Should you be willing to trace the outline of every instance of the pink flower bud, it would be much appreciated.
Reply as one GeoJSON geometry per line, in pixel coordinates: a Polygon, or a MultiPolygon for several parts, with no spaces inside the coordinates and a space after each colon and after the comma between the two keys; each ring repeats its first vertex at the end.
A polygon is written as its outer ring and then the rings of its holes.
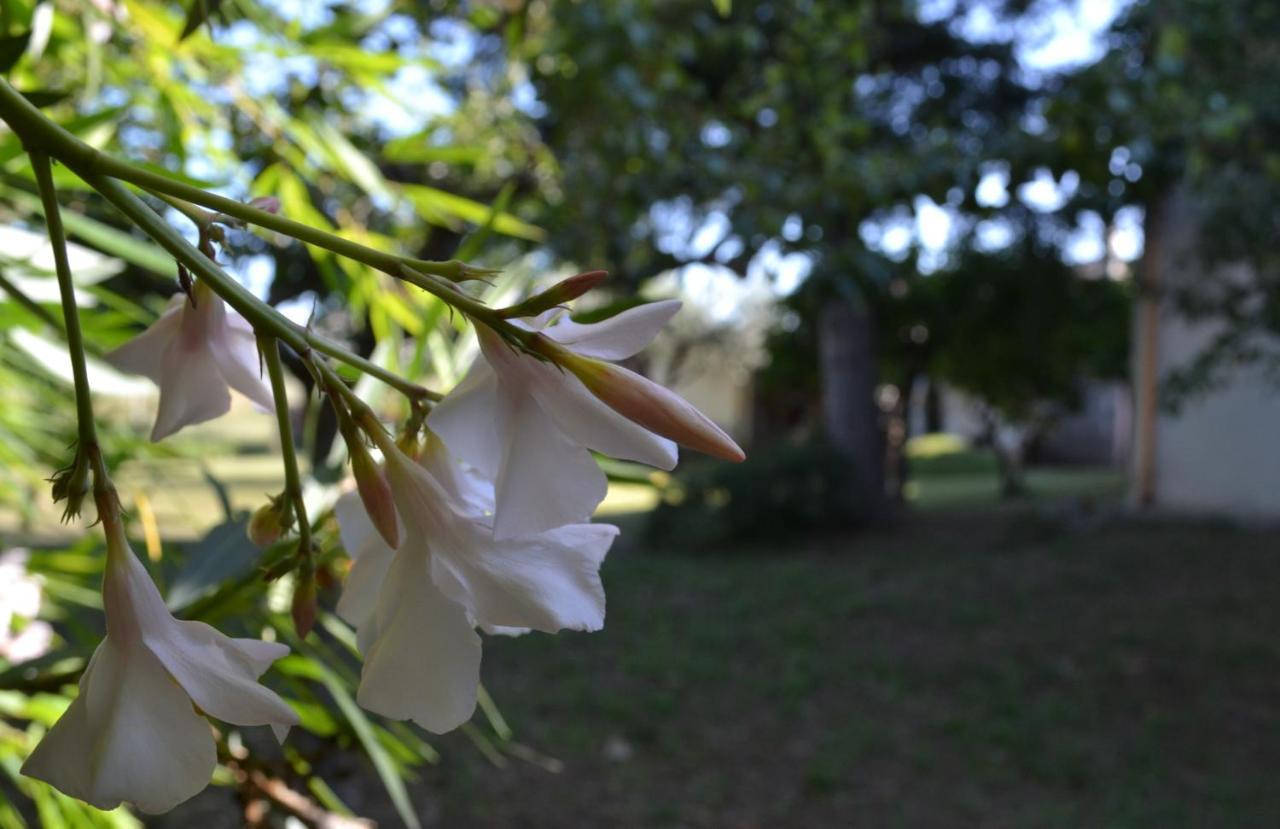
{"type": "Polygon", "coordinates": [[[632,371],[610,363],[581,356],[566,349],[555,348],[553,352],[557,361],[581,380],[588,390],[612,409],[652,432],[687,447],[724,460],[742,462],[746,455],[735,441],[713,422],[680,396],[660,385],[632,371]]]}
{"type": "Polygon", "coordinates": [[[373,459],[368,450],[360,440],[349,441],[353,473],[361,500],[371,521],[382,537],[393,550],[399,547],[398,519],[391,490],[383,472],[373,459]]]}
{"type": "Polygon", "coordinates": [[[503,309],[499,312],[504,318],[534,316],[578,298],[587,293],[607,277],[607,271],[595,270],[570,277],[516,305],[503,309]]]}

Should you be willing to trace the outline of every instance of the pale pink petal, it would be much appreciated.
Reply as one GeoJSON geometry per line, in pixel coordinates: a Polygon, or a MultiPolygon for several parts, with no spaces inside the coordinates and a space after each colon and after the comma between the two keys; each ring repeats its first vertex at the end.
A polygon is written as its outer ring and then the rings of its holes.
{"type": "Polygon", "coordinates": [[[481,516],[492,515],[494,507],[494,487],[492,481],[485,478],[474,468],[461,462],[447,448],[438,436],[431,435],[424,445],[418,463],[425,468],[440,485],[468,514],[481,516]]]}
{"type": "Polygon", "coordinates": [[[496,476],[501,462],[501,448],[503,439],[498,424],[501,403],[498,378],[483,357],[478,357],[465,378],[441,401],[434,407],[427,421],[428,427],[443,440],[453,454],[465,460],[491,478],[496,476]]]}
{"type": "Polygon", "coordinates": [[[200,708],[212,716],[238,725],[297,724],[297,715],[280,697],[256,681],[269,665],[289,653],[286,645],[249,639],[231,639],[202,622],[176,620],[167,609],[153,581],[121,537],[118,550],[110,551],[103,592],[108,633],[140,640],[200,708]]]}
{"type": "MultiPolygon", "coordinates": [[[[271,387],[263,375],[256,339],[253,334],[225,325],[222,330],[211,333],[209,340],[209,348],[226,383],[232,388],[241,393],[261,409],[269,411],[274,410],[274,399],[271,387]]],[[[232,309],[227,309],[227,321],[240,316],[232,309]]]]}
{"type": "Polygon", "coordinates": [[[360,631],[366,626],[376,610],[377,602],[395,553],[375,534],[369,545],[353,563],[347,576],[336,610],[339,616],[360,631]]]}
{"type": "Polygon", "coordinates": [[[567,524],[584,522],[603,499],[607,490],[607,479],[588,451],[562,431],[532,398],[509,395],[509,404],[503,409],[507,420],[503,429],[505,441],[503,458],[495,485],[494,531],[497,538],[507,538],[532,534],[567,524]]]}
{"type": "Polygon", "coordinates": [[[387,575],[369,631],[357,701],[364,708],[392,719],[411,720],[435,734],[447,732],[470,720],[475,705],[481,655],[480,639],[462,606],[450,600],[433,586],[428,569],[429,552],[417,547],[400,549],[387,575]]]}
{"type": "Polygon", "coordinates": [[[299,719],[291,707],[274,692],[257,682],[257,678],[273,662],[287,655],[290,649],[284,644],[229,638],[202,622],[173,620],[166,636],[144,635],[144,641],[195,704],[214,718],[238,725],[296,725],[299,719]]]}
{"type": "Polygon", "coordinates": [[[629,309],[599,323],[583,324],[573,322],[568,315],[543,331],[545,335],[586,356],[613,361],[631,357],[649,344],[682,306],[677,299],[649,303],[629,309]]]}
{"type": "Polygon", "coordinates": [[[611,457],[639,462],[665,470],[675,468],[678,454],[675,443],[648,430],[612,409],[590,392],[576,376],[547,365],[539,364],[530,368],[541,375],[541,381],[531,385],[531,392],[543,410],[550,414],[562,431],[581,444],[611,457]]]}
{"type": "Polygon", "coordinates": [[[230,393],[215,361],[207,348],[188,350],[174,347],[165,355],[160,382],[160,401],[150,440],[156,443],[186,426],[211,420],[225,414],[230,408],[230,393]]]}
{"type": "Polygon", "coordinates": [[[439,586],[469,609],[474,619],[482,625],[506,628],[528,627],[553,634],[561,629],[596,630],[602,628],[605,611],[605,594],[599,575],[600,566],[619,529],[607,524],[577,524],[507,541],[494,541],[477,525],[470,544],[464,546],[442,542],[433,545],[432,572],[439,586]],[[447,571],[448,578],[438,577],[442,570],[447,571]]]}
{"type": "Polygon", "coordinates": [[[80,693],[26,761],[21,771],[101,809],[111,809],[126,801],[149,813],[164,813],[207,787],[216,764],[215,744],[208,722],[196,713],[188,697],[140,641],[116,640],[109,636],[100,645],[80,681],[80,693]]]}
{"type": "Polygon", "coordinates": [[[351,490],[342,494],[334,503],[333,511],[338,523],[340,540],[347,555],[353,559],[359,556],[369,539],[376,531],[365,509],[357,491],[351,490]]]}
{"type": "Polygon", "coordinates": [[[185,295],[179,294],[171,300],[168,308],[152,325],[135,337],[105,356],[106,362],[124,372],[146,376],[158,384],[161,382],[163,362],[167,353],[174,346],[182,323],[183,303],[187,302],[185,295]]]}

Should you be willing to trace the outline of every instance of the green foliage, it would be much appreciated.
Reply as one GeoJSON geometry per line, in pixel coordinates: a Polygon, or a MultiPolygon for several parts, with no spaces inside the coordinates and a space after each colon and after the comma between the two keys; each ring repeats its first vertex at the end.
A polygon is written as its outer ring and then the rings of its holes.
{"type": "Polygon", "coordinates": [[[546,142],[560,158],[564,196],[547,220],[555,249],[574,262],[597,264],[633,281],[690,261],[723,264],[740,273],[766,242],[811,252],[821,258],[816,275],[823,286],[848,280],[860,291],[877,291],[874,260],[857,233],[860,222],[926,194],[944,203],[951,188],[973,186],[985,148],[1013,126],[1028,95],[1012,77],[1008,45],[970,43],[950,32],[947,21],[921,22],[914,2],[789,5],[765,0],[738,3],[724,17],[706,2],[581,4],[567,1],[550,4],[545,24],[527,42],[528,59],[545,113],[540,119],[546,142]],[[691,233],[713,212],[728,218],[730,230],[706,251],[686,251],[691,233]],[[789,220],[798,220],[801,233],[783,232],[789,220]]]}
{"type": "Polygon", "coordinates": [[[974,394],[1016,421],[1026,418],[1036,404],[1049,402],[1075,408],[1083,379],[1122,379],[1127,373],[1129,321],[1131,314],[1129,287],[1110,280],[1083,278],[1051,251],[1022,245],[994,254],[967,252],[952,268],[923,280],[917,288],[936,293],[936,308],[945,310],[927,330],[935,357],[930,364],[930,374],[974,394]]]}
{"type": "MultiPolygon", "coordinates": [[[[412,2],[391,3],[376,9],[334,3],[303,16],[277,3],[139,0],[118,4],[60,4],[7,0],[0,7],[0,70],[58,124],[91,145],[143,167],[240,199],[274,195],[283,215],[378,249],[431,258],[499,249],[503,265],[544,236],[529,208],[545,181],[546,153],[506,97],[512,88],[441,64],[433,56],[440,41],[426,24],[435,14],[412,2]],[[433,112],[417,106],[422,82],[437,88],[444,103],[433,112]],[[401,104],[414,123],[393,116],[401,104]],[[375,104],[391,117],[370,118],[375,104]]],[[[95,530],[64,546],[47,535],[48,476],[69,461],[75,429],[55,281],[41,262],[38,237],[32,255],[0,254],[0,505],[7,526],[15,509],[40,543],[28,566],[43,582],[42,615],[56,630],[51,656],[15,667],[0,663],[0,826],[21,826],[35,814],[43,825],[137,825],[125,809],[105,816],[16,773],[22,760],[72,697],[85,660],[101,637],[101,558],[95,530]]],[[[265,679],[295,707],[303,721],[298,740],[254,769],[310,793],[326,810],[350,814],[311,766],[317,756],[348,749],[370,756],[403,824],[412,825],[415,813],[404,782],[439,755],[415,728],[368,715],[353,703],[358,671],[354,634],[328,610],[337,601],[335,575],[346,562],[334,531],[317,515],[322,580],[320,626],[305,642],[293,641],[288,619],[288,578],[268,584],[262,570],[293,552],[287,541],[264,553],[249,544],[242,517],[229,514],[202,538],[182,546],[158,537],[156,523],[140,508],[131,527],[147,540],[138,545],[178,617],[215,622],[229,633],[287,641],[296,653],[265,679]]],[[[373,359],[407,377],[446,386],[457,379],[470,355],[458,347],[460,325],[439,301],[358,263],[266,235],[232,229],[218,254],[233,273],[260,256],[275,269],[269,299],[276,303],[314,291],[317,324],[366,353],[378,343],[373,359]]],[[[106,255],[73,270],[95,392],[112,390],[94,360],[151,322],[176,286],[173,258],[140,235],[63,166],[54,169],[67,230],[77,244],[106,255]]],[[[43,224],[31,170],[15,133],[0,124],[0,227],[38,230],[43,224]]],[[[196,455],[180,441],[152,448],[104,394],[98,433],[110,467],[160,454],[196,455]]],[[[499,757],[512,737],[491,700],[471,733],[499,757]]],[[[516,267],[481,289],[486,301],[516,295],[530,274],[516,267]]],[[[329,461],[316,471],[331,480],[342,471],[340,454],[330,454],[321,429],[310,429],[306,448],[329,461]]],[[[224,785],[239,772],[236,729],[221,726],[224,785]]],[[[365,383],[358,390],[382,411],[393,416],[402,403],[365,383]]],[[[320,506],[333,499],[336,487],[316,485],[320,506]]],[[[192,516],[191,526],[203,526],[216,516],[192,516]]],[[[187,220],[170,213],[174,225],[189,231],[187,220]]]]}
{"type": "Polygon", "coordinates": [[[1147,242],[1154,247],[1166,246],[1158,221],[1171,197],[1180,196],[1193,206],[1198,229],[1193,252],[1203,272],[1199,278],[1168,292],[1180,309],[1194,318],[1213,317],[1226,327],[1162,392],[1174,404],[1212,387],[1225,370],[1242,363],[1262,363],[1274,370],[1280,363],[1280,353],[1268,338],[1280,333],[1280,256],[1274,243],[1280,220],[1280,100],[1273,81],[1280,69],[1280,8],[1261,0],[1232,0],[1209,4],[1196,0],[1134,2],[1111,30],[1108,53],[1098,62],[1060,85],[1046,111],[1045,154],[1054,156],[1053,167],[1078,171],[1082,181],[1070,209],[1094,209],[1107,221],[1124,205],[1139,205],[1148,217],[1147,242]],[[1254,279],[1249,285],[1222,270],[1223,264],[1251,266],[1254,279]]]}
{"type": "Polygon", "coordinates": [[[707,550],[737,544],[748,548],[755,543],[802,537],[815,532],[853,528],[862,525],[868,518],[865,498],[858,490],[859,477],[848,458],[820,444],[781,444],[754,450],[750,459],[741,465],[702,460],[684,463],[664,492],[663,501],[651,516],[647,529],[651,543],[656,549],[707,550]]]}

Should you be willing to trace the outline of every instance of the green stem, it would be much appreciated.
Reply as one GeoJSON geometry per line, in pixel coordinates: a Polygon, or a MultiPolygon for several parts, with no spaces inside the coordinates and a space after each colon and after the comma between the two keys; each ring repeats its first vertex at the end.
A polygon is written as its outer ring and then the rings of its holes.
{"type": "MultiPolygon", "coordinates": [[[[362,422],[369,419],[377,423],[377,418],[373,411],[336,372],[322,361],[312,361],[312,367],[322,387],[330,394],[331,398],[335,395],[345,402],[345,407],[357,420],[362,422]]],[[[340,420],[345,413],[339,401],[334,401],[335,411],[340,420]]]]}
{"type": "Polygon", "coordinates": [[[279,352],[279,344],[275,337],[261,333],[258,337],[259,350],[265,361],[274,399],[284,467],[286,494],[292,504],[297,523],[299,538],[299,554],[309,556],[311,549],[311,534],[303,495],[296,451],[294,443],[284,375],[279,352]]]}
{"type": "Polygon", "coordinates": [[[161,193],[152,193],[155,197],[160,199],[182,214],[195,225],[202,232],[209,226],[213,215],[183,200],[161,193]]]}
{"type": "Polygon", "coordinates": [[[71,271],[66,251],[66,239],[56,195],[49,156],[42,151],[27,149],[39,189],[53,254],[64,319],[64,331],[71,362],[75,395],[79,444],[81,451],[92,453],[96,448],[97,442],[84,347],[71,271]]]}
{"type": "Polygon", "coordinates": [[[48,119],[5,80],[0,79],[0,117],[31,145],[40,146],[50,155],[57,158],[87,181],[95,175],[120,179],[157,194],[165,194],[286,235],[394,275],[402,265],[408,264],[424,272],[454,281],[492,274],[492,270],[476,268],[459,261],[431,262],[379,251],[317,228],[220,196],[105,154],[90,146],[48,119]]]}
{"type": "Polygon", "coordinates": [[[514,325],[504,318],[502,313],[469,296],[454,284],[442,281],[436,276],[428,274],[408,265],[402,265],[397,275],[402,279],[426,291],[459,310],[475,322],[489,327],[509,342],[527,346],[533,337],[532,333],[514,325]]]}
{"type": "Polygon", "coordinates": [[[270,334],[286,343],[301,355],[313,349],[346,363],[386,383],[412,399],[432,399],[436,395],[366,359],[351,353],[340,346],[293,323],[276,310],[261,301],[200,252],[129,189],[116,180],[96,175],[84,175],[83,179],[148,235],[208,285],[252,324],[256,332],[270,334]]]}

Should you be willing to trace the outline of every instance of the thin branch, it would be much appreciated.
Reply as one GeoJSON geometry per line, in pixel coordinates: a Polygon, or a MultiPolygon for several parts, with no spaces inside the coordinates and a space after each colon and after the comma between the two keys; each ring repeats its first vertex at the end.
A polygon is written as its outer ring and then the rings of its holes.
{"type": "Polygon", "coordinates": [[[309,552],[311,548],[311,533],[303,496],[297,456],[293,439],[291,419],[283,370],[280,357],[278,341],[270,335],[260,334],[258,338],[258,346],[265,362],[273,393],[285,476],[286,495],[291,502],[298,528],[300,550],[309,552]]]}

